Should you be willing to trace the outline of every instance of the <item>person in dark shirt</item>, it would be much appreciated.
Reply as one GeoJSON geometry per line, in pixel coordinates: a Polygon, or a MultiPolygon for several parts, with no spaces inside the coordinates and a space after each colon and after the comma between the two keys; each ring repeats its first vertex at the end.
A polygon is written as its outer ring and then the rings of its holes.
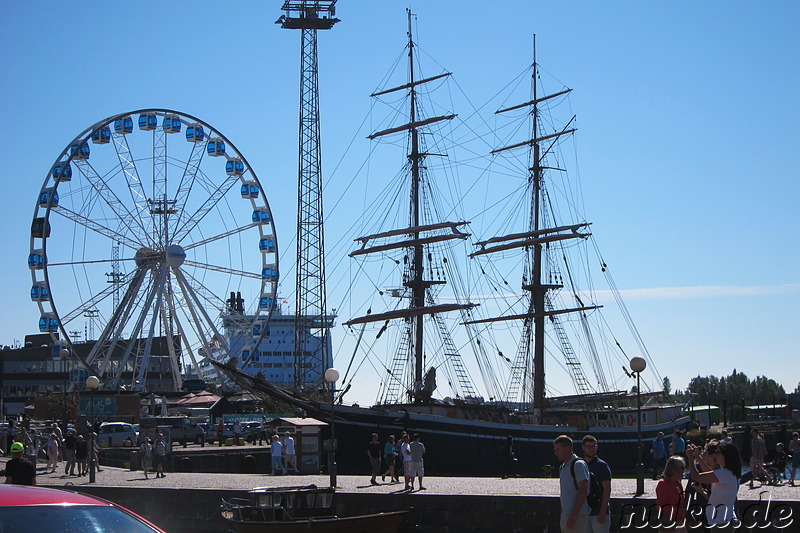
{"type": "Polygon", "coordinates": [[[76,463],[75,454],[77,435],[76,430],[72,429],[64,439],[63,448],[65,463],[65,475],[74,475],[76,463]]]}
{"type": "Polygon", "coordinates": [[[371,467],[371,478],[370,483],[373,485],[379,485],[375,477],[380,474],[381,464],[381,457],[383,450],[383,445],[380,444],[378,433],[373,433],[370,441],[367,447],[367,455],[370,461],[371,467]]]}
{"type": "Polygon", "coordinates": [[[78,476],[86,475],[88,468],[88,464],[89,444],[82,435],[78,435],[76,442],[75,452],[75,456],[78,468],[78,476]]]}
{"type": "Polygon", "coordinates": [[[28,485],[32,486],[36,485],[36,470],[32,463],[23,457],[25,448],[20,442],[14,442],[10,448],[12,458],[6,463],[5,480],[6,484],[28,485]]]}

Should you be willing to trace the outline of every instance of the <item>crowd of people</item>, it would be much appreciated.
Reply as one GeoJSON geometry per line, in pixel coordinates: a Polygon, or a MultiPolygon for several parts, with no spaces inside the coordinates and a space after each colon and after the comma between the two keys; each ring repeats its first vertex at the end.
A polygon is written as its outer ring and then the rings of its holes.
{"type": "Polygon", "coordinates": [[[89,472],[89,465],[93,455],[96,473],[102,471],[97,460],[99,451],[97,436],[101,422],[97,419],[87,425],[85,435],[72,428],[68,429],[65,434],[57,423],[46,426],[51,432],[43,445],[42,432],[10,418],[6,431],[5,455],[11,457],[6,466],[6,483],[35,485],[36,468],[39,452],[43,449],[47,459],[45,473],[56,473],[60,463],[64,463],[64,476],[86,476],[89,472]]]}
{"type": "Polygon", "coordinates": [[[380,444],[378,433],[373,433],[366,451],[371,470],[370,485],[378,485],[377,476],[380,475],[383,482],[389,477],[389,483],[399,483],[399,477],[403,476],[405,484],[404,491],[415,491],[415,480],[418,481],[418,490],[427,490],[423,485],[424,471],[424,456],[426,449],[418,432],[411,435],[404,430],[398,442],[394,435],[389,435],[385,444],[380,444]]]}

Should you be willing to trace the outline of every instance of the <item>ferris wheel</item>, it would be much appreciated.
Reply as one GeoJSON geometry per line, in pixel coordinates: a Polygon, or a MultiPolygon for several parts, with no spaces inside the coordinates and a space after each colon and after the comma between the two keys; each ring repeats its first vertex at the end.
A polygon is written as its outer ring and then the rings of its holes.
{"type": "Polygon", "coordinates": [[[195,117],[165,109],[147,109],[111,116],[82,131],[58,156],[44,181],[34,209],[28,262],[32,277],[31,298],[40,309],[39,329],[68,347],[74,348],[86,319],[99,321],[102,330],[87,356],[72,350],[85,370],[103,378],[105,388],[143,390],[149,368],[167,366],[175,387],[179,389],[182,358],[187,356],[197,371],[199,357],[228,358],[255,348],[268,329],[262,326],[277,306],[278,256],[274,220],[263,188],[250,165],[226,137],[195,117]]]}

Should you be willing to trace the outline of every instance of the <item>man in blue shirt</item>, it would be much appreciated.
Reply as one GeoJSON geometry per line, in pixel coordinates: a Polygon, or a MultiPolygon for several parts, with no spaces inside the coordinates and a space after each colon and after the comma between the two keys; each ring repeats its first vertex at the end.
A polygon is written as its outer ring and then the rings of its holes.
{"type": "Polygon", "coordinates": [[[586,533],[608,533],[610,530],[610,507],[609,503],[611,491],[611,481],[612,477],[610,468],[608,464],[597,456],[598,442],[594,436],[590,435],[586,435],[583,439],[583,443],[584,459],[588,466],[589,472],[593,474],[600,483],[603,489],[601,503],[599,509],[592,509],[589,518],[589,526],[586,533]]]}
{"type": "Polygon", "coordinates": [[[559,470],[561,515],[560,522],[561,533],[586,533],[590,509],[586,499],[588,491],[589,470],[585,462],[577,457],[573,451],[573,441],[569,436],[561,435],[554,440],[554,454],[562,463],[559,470]]]}
{"type": "Polygon", "coordinates": [[[666,453],[664,441],[664,436],[663,432],[659,432],[656,438],[652,441],[651,450],[650,450],[653,460],[653,480],[659,479],[661,472],[662,472],[666,462],[666,453]]]}

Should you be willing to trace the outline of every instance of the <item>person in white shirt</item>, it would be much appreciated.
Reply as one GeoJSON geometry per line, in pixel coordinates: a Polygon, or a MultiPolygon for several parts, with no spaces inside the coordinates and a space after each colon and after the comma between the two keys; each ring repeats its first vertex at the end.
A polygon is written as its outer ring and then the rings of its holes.
{"type": "Polygon", "coordinates": [[[705,508],[707,524],[713,527],[722,527],[730,524],[734,525],[738,520],[735,510],[735,504],[741,476],[742,462],[738,449],[733,443],[720,442],[714,453],[716,464],[719,468],[705,472],[699,472],[695,463],[696,459],[700,454],[700,450],[694,445],[687,446],[687,453],[692,481],[711,485],[711,493],[705,508]]]}
{"type": "Polygon", "coordinates": [[[289,431],[286,431],[284,437],[283,446],[284,466],[287,472],[289,467],[291,467],[294,474],[298,473],[296,462],[295,445],[294,439],[289,431]]]}
{"type": "Polygon", "coordinates": [[[271,468],[272,470],[271,475],[278,475],[279,469],[283,475],[287,473],[283,465],[282,454],[283,446],[276,434],[271,437],[271,468]]]}
{"type": "Polygon", "coordinates": [[[589,520],[590,508],[587,502],[589,471],[587,463],[574,454],[573,441],[568,435],[561,435],[554,440],[554,454],[562,463],[559,470],[561,514],[560,525],[561,533],[585,533],[589,520]]]}

